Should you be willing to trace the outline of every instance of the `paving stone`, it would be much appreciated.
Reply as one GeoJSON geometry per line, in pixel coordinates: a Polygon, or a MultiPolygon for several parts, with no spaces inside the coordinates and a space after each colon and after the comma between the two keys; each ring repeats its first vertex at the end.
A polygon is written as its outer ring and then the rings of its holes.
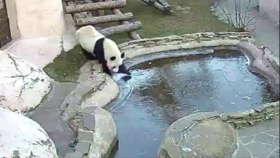
{"type": "Polygon", "coordinates": [[[271,154],[275,149],[275,146],[266,144],[263,144],[258,142],[255,142],[251,143],[245,146],[254,156],[263,158],[264,157],[268,157],[270,153],[271,154]]]}
{"type": "Polygon", "coordinates": [[[275,130],[266,132],[265,133],[272,136],[278,136],[279,138],[279,130],[275,130]]]}
{"type": "Polygon", "coordinates": [[[248,150],[242,145],[240,145],[237,151],[237,154],[232,158],[251,158],[252,156],[248,150]]]}
{"type": "Polygon", "coordinates": [[[75,152],[69,153],[68,152],[64,158],[82,158],[83,156],[84,155],[80,152],[76,151],[75,152]]]}
{"type": "Polygon", "coordinates": [[[171,131],[170,133],[170,137],[173,139],[176,144],[180,143],[181,139],[182,141],[182,137],[183,137],[181,132],[179,131],[171,131]]]}
{"type": "Polygon", "coordinates": [[[255,138],[255,141],[263,143],[272,144],[273,142],[273,137],[263,133],[259,133],[261,134],[257,134],[255,138]]]}
{"type": "Polygon", "coordinates": [[[215,117],[219,117],[219,113],[217,112],[204,112],[202,113],[206,119],[209,118],[215,117]]]}
{"type": "Polygon", "coordinates": [[[274,137],[273,144],[274,146],[279,147],[279,137],[274,137]]]}
{"type": "Polygon", "coordinates": [[[170,154],[170,157],[172,157],[176,158],[174,157],[179,158],[180,157],[180,153],[177,146],[170,140],[169,142],[168,140],[165,144],[164,148],[167,152],[169,156],[170,154]]]}
{"type": "Polygon", "coordinates": [[[279,148],[277,149],[270,155],[269,154],[269,158],[279,158],[279,148]]]}
{"type": "Polygon", "coordinates": [[[93,142],[94,138],[94,132],[92,131],[85,131],[81,129],[79,129],[78,134],[78,138],[77,136],[78,141],[84,141],[93,142]]]}
{"type": "Polygon", "coordinates": [[[80,152],[84,154],[88,154],[91,143],[89,142],[80,141],[75,147],[75,151],[76,151],[80,152]]]}
{"type": "Polygon", "coordinates": [[[195,113],[187,116],[186,119],[196,121],[200,121],[204,119],[205,119],[205,117],[203,113],[204,112],[197,112],[199,113],[195,113]]]}
{"type": "Polygon", "coordinates": [[[93,115],[88,115],[86,116],[85,116],[82,118],[83,122],[83,128],[88,130],[95,131],[95,116],[93,115]]]}
{"type": "Polygon", "coordinates": [[[87,107],[83,109],[82,110],[83,113],[90,114],[94,114],[96,110],[98,107],[97,106],[93,106],[91,107],[87,107]]]}
{"type": "Polygon", "coordinates": [[[194,122],[190,120],[184,119],[180,120],[179,119],[176,123],[175,121],[174,128],[174,129],[178,131],[182,131],[188,128],[192,125],[194,124],[194,122]]]}
{"type": "Polygon", "coordinates": [[[239,137],[239,141],[240,140],[242,144],[247,144],[251,142],[255,137],[256,136],[246,136],[244,137],[239,137]]]}
{"type": "Polygon", "coordinates": [[[260,133],[265,132],[270,130],[271,129],[266,126],[264,126],[262,122],[259,124],[255,125],[248,128],[242,128],[238,130],[238,135],[241,136],[251,136],[257,133],[260,133]]]}

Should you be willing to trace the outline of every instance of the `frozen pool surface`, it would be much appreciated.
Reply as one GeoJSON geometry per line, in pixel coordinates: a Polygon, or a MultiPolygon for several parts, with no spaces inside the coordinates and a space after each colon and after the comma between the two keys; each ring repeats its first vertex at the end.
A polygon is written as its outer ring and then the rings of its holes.
{"type": "Polygon", "coordinates": [[[248,71],[246,57],[236,51],[227,51],[225,50],[220,53],[215,53],[211,55],[181,57],[156,60],[151,62],[145,62],[132,67],[132,79],[125,83],[120,81],[121,91],[119,98],[108,107],[114,118],[118,128],[119,146],[114,158],[152,158],[156,157],[160,142],[167,127],[176,120],[184,116],[201,111],[217,111],[221,112],[236,111],[242,111],[257,106],[261,104],[278,100],[277,95],[271,91],[268,82],[263,78],[248,71]]]}

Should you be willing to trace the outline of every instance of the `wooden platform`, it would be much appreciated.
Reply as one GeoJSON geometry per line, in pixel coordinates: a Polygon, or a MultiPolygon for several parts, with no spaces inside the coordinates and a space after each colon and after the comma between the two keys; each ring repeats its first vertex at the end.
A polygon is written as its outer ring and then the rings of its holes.
{"type": "Polygon", "coordinates": [[[132,13],[123,13],[118,9],[126,6],[126,0],[69,0],[63,0],[64,10],[66,14],[71,14],[74,20],[75,24],[77,28],[88,25],[92,25],[96,27],[99,32],[106,36],[111,36],[115,34],[118,34],[126,32],[128,33],[130,39],[142,39],[137,32],[135,31],[141,29],[142,25],[141,21],[137,21],[129,22],[134,19],[132,13]]]}

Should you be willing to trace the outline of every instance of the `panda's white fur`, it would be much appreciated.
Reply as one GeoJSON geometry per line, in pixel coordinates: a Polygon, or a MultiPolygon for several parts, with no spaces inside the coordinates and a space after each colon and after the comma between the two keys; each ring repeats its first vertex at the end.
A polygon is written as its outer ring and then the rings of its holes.
{"type": "Polygon", "coordinates": [[[123,64],[123,58],[121,57],[121,53],[116,43],[110,39],[107,38],[96,30],[93,26],[90,25],[79,28],[76,32],[76,38],[81,47],[89,53],[93,54],[94,56],[93,52],[97,41],[102,38],[105,38],[103,43],[104,53],[104,57],[106,61],[106,64],[109,70],[112,70],[113,72],[117,72],[119,71],[119,67],[123,64]],[[111,60],[110,58],[115,56],[115,60],[111,60]]]}

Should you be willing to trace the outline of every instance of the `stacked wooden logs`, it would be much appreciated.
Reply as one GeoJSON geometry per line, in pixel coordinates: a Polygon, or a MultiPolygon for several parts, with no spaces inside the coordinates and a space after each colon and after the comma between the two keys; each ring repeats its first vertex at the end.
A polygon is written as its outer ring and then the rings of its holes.
{"type": "Polygon", "coordinates": [[[66,14],[71,14],[74,20],[77,27],[81,27],[87,25],[92,25],[96,27],[101,34],[108,36],[125,32],[128,32],[130,39],[140,39],[141,37],[135,32],[142,27],[142,23],[140,21],[130,22],[128,21],[133,19],[133,13],[123,13],[117,8],[122,8],[126,6],[126,0],[89,0],[64,0],[64,9],[66,14]],[[114,22],[118,22],[121,24],[107,27],[97,27],[103,24],[113,23],[114,22]],[[104,15],[105,10],[110,10],[110,15],[104,15]]]}

